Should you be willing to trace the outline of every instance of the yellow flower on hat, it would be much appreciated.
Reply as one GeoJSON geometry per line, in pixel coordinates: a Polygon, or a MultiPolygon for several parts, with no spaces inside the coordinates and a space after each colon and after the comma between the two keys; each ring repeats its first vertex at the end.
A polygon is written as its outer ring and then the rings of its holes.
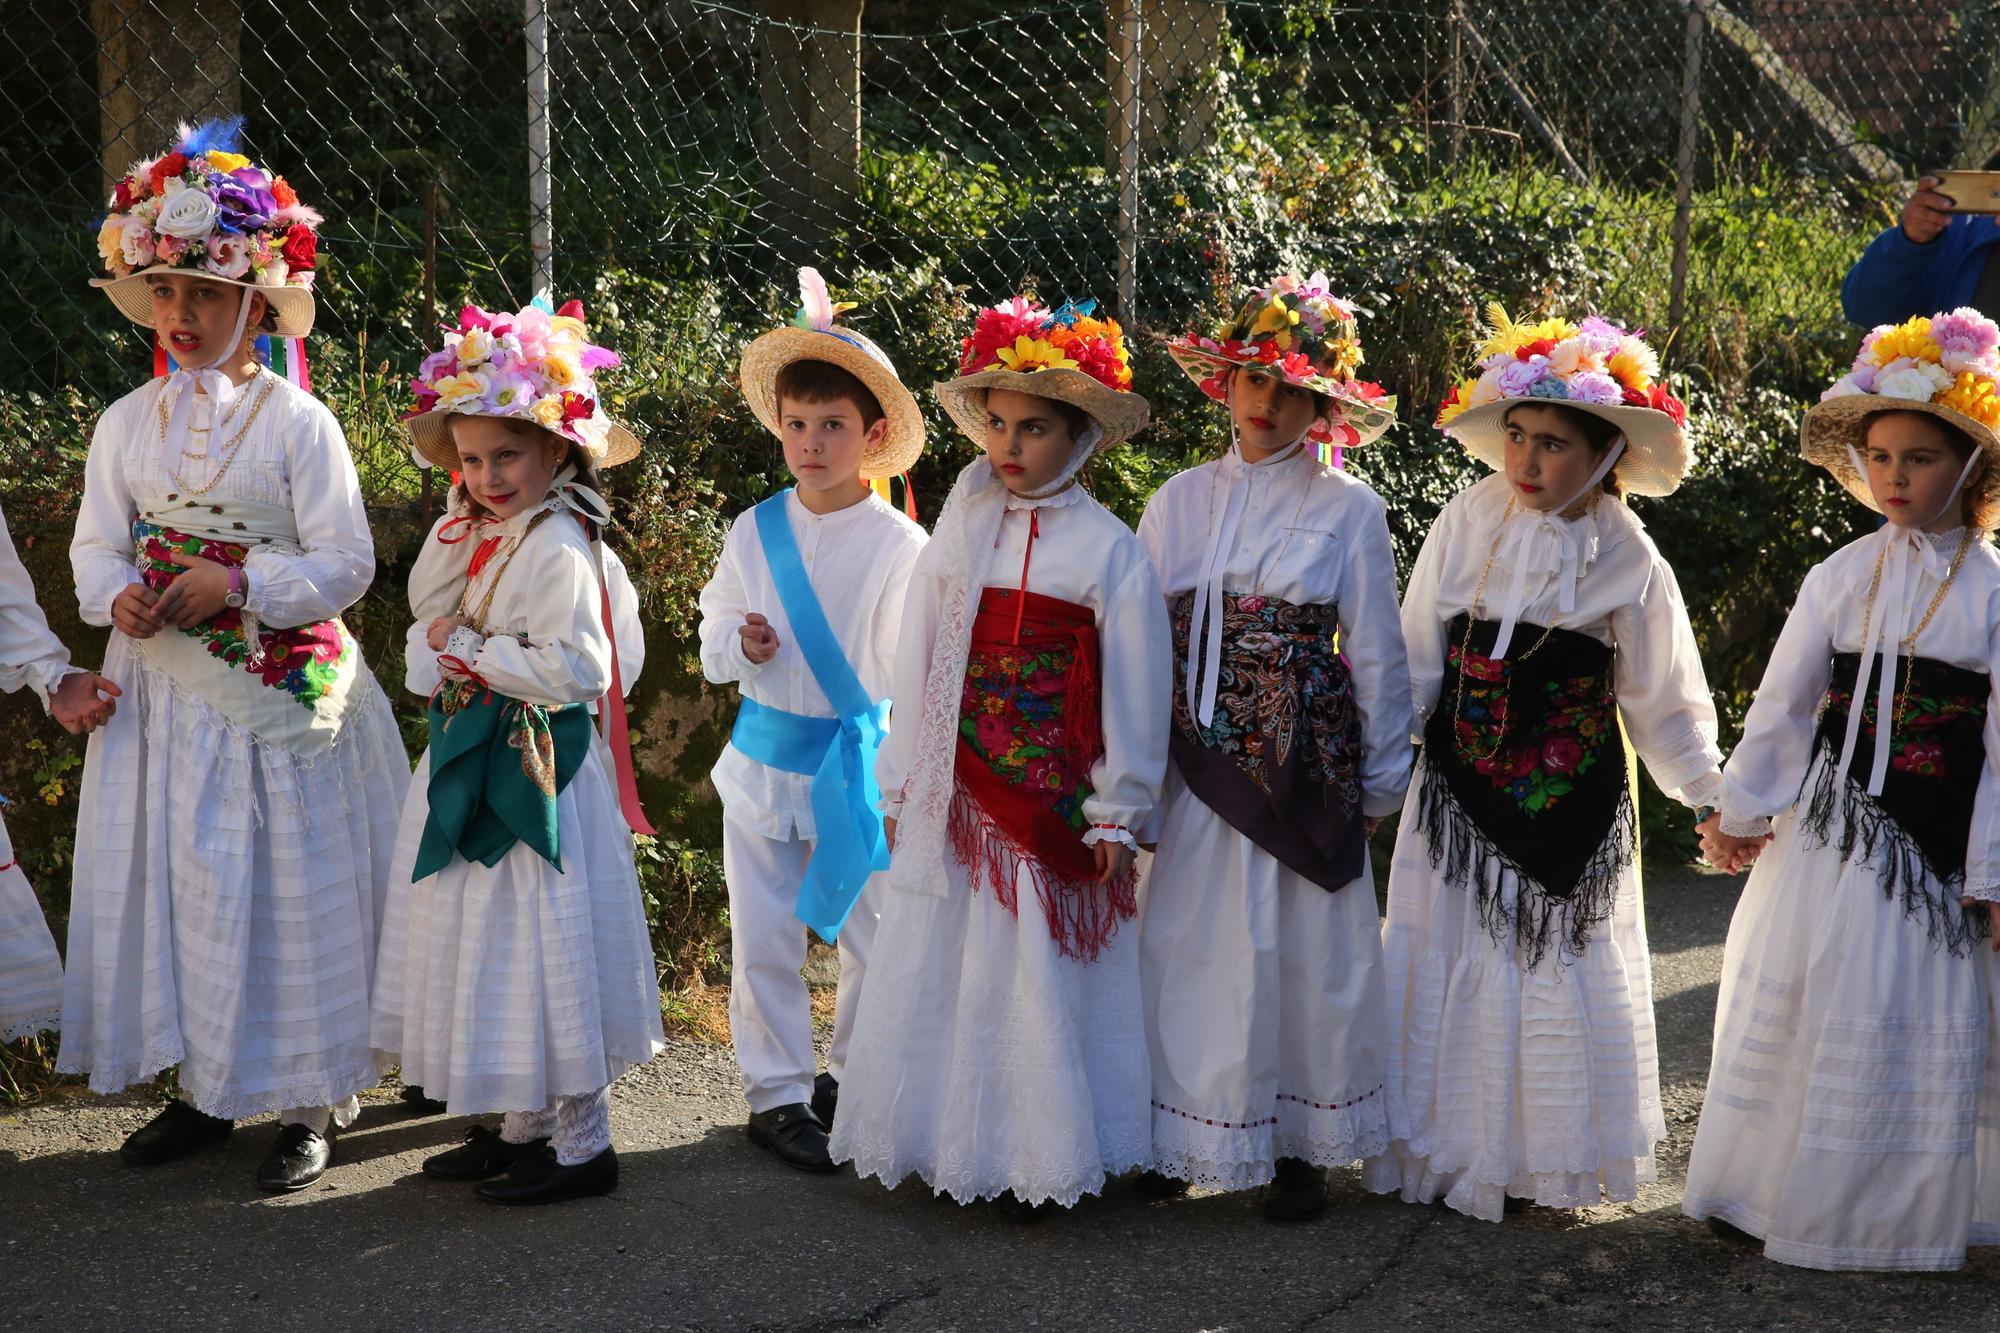
{"type": "Polygon", "coordinates": [[[1362,350],[1357,341],[1346,337],[1340,337],[1328,342],[1324,373],[1333,378],[1349,378],[1362,362],[1362,350]]]}
{"type": "Polygon", "coordinates": [[[126,217],[122,214],[114,212],[107,217],[101,227],[96,241],[100,256],[107,267],[116,267],[122,262],[122,238],[126,217]]]}
{"type": "Polygon", "coordinates": [[[205,154],[210,169],[225,174],[230,173],[250,165],[250,160],[247,156],[232,152],[211,150],[205,154]]]}
{"type": "Polygon", "coordinates": [[[458,365],[468,368],[491,358],[494,350],[494,340],[489,331],[475,328],[467,331],[460,340],[457,347],[458,365]]]}
{"type": "Polygon", "coordinates": [[[558,394],[562,391],[576,388],[582,380],[583,374],[580,364],[573,355],[551,351],[544,358],[541,368],[545,382],[550,389],[558,394]]]}
{"type": "Polygon", "coordinates": [[[460,372],[440,378],[431,385],[432,389],[438,396],[437,409],[450,410],[460,403],[483,396],[488,384],[484,376],[471,372],[460,372]]]}
{"type": "Polygon", "coordinates": [[[996,350],[997,359],[1010,370],[1023,373],[1049,369],[1079,369],[1078,363],[1045,339],[1035,338],[1023,334],[1018,336],[1012,347],[1002,347],[996,350]]]}
{"type": "Polygon", "coordinates": [[[531,410],[532,417],[539,424],[552,430],[560,427],[563,421],[563,401],[560,393],[551,393],[539,398],[534,404],[531,410]]]}
{"type": "Polygon", "coordinates": [[[1301,321],[1297,310],[1289,309],[1280,298],[1273,300],[1259,311],[1249,330],[1250,338],[1256,339],[1268,336],[1271,342],[1281,349],[1289,348],[1293,341],[1290,329],[1301,321]]]}
{"type": "MultiPolygon", "coordinates": [[[[1643,393],[1652,386],[1652,373],[1657,369],[1657,360],[1652,358],[1650,351],[1641,344],[1637,351],[1625,345],[1611,356],[1606,364],[1606,370],[1622,387],[1643,393]]],[[[1637,339],[1628,339],[1627,343],[1636,343],[1637,339]]]]}
{"type": "Polygon", "coordinates": [[[1493,329],[1493,335],[1478,351],[1478,359],[1482,361],[1499,354],[1511,355],[1519,348],[1541,340],[1559,343],[1578,333],[1578,325],[1560,318],[1552,318],[1532,323],[1515,323],[1498,302],[1490,302],[1487,308],[1488,321],[1493,329]]]}
{"type": "Polygon", "coordinates": [[[1994,381],[1973,371],[1961,371],[1957,377],[1955,383],[1935,400],[1940,405],[1951,409],[1988,427],[2000,424],[2000,397],[1996,397],[1994,381]]]}
{"type": "Polygon", "coordinates": [[[1929,317],[1918,316],[1885,331],[1875,337],[1870,349],[1878,366],[1886,366],[1899,358],[1905,357],[1918,361],[1938,362],[1942,351],[1931,337],[1929,317]]]}

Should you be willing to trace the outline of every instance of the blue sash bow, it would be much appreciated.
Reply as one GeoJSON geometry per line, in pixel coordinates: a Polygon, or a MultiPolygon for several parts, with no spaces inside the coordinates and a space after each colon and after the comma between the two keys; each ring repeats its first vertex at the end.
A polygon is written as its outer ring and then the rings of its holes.
{"type": "Polygon", "coordinates": [[[811,776],[810,796],[817,841],[799,891],[795,914],[824,939],[832,943],[872,873],[888,868],[889,856],[878,806],[881,794],[875,775],[876,756],[887,729],[888,701],[871,701],[831,629],[805,569],[786,513],[787,490],[760,503],[753,510],[767,563],[797,646],[836,715],[831,718],[809,717],[761,705],[745,695],[732,731],[731,742],[749,757],[777,769],[811,776]]]}

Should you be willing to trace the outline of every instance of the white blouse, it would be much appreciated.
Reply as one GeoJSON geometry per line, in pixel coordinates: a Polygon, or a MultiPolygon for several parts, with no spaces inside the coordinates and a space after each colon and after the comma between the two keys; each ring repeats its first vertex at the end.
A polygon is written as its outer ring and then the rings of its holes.
{"type": "MultiPolygon", "coordinates": [[[[601,613],[601,590],[590,544],[573,514],[552,501],[481,531],[482,537],[499,536],[504,540],[470,583],[467,615],[478,612],[490,588],[495,596],[484,614],[484,638],[462,629],[454,646],[471,652],[470,669],[500,694],[545,707],[594,702],[611,687],[612,651],[601,613]],[[550,518],[527,531],[536,514],[552,510],[550,518]]],[[[622,562],[605,550],[605,575],[612,597],[621,683],[628,694],[644,665],[644,644],[635,597],[622,562]]],[[[427,696],[438,682],[438,653],[427,646],[428,618],[413,623],[407,636],[407,687],[427,696]]],[[[455,612],[456,600],[439,615],[455,612]]],[[[425,552],[435,545],[435,528],[425,552]]]]}
{"type": "Polygon", "coordinates": [[[111,624],[110,604],[125,587],[140,580],[131,525],[141,510],[168,513],[193,501],[244,500],[292,511],[301,553],[253,548],[245,565],[246,609],[269,627],[286,628],[334,618],[364,595],[374,575],[374,548],[357,477],[343,432],[326,405],[268,369],[260,369],[223,407],[252,411],[266,379],[271,391],[232,457],[227,448],[239,425],[226,419],[215,431],[205,459],[169,458],[156,415],[165,379],[145,384],[109,406],[98,420],[86,464],[84,495],[70,552],[82,620],[93,625],[111,624]],[[220,480],[198,496],[192,492],[218,476],[220,480]]]}
{"type": "MultiPolygon", "coordinates": [[[[874,493],[855,505],[822,516],[807,509],[794,492],[786,494],[786,515],[801,558],[828,623],[871,700],[889,697],[909,575],[926,540],[924,530],[874,493]]],[[[754,511],[746,511],[733,522],[713,577],[701,591],[700,653],[704,677],[713,684],[737,683],[741,694],[764,706],[810,717],[832,717],[833,709],[796,644],[765,555],[754,511]],[[766,663],[753,663],[744,653],[739,629],[752,611],[766,617],[779,640],[778,652],[766,663]]],[[[816,835],[810,800],[812,776],[775,770],[740,751],[728,743],[710,774],[731,818],[767,838],[810,840],[816,835]]]]}
{"type": "Polygon", "coordinates": [[[1351,670],[1362,727],[1363,814],[1373,817],[1393,812],[1402,804],[1414,755],[1410,744],[1409,673],[1395,591],[1395,566],[1382,501],[1368,486],[1344,472],[1324,466],[1304,450],[1251,465],[1233,449],[1221,459],[1168,478],[1148,504],[1137,533],[1156,567],[1167,603],[1200,586],[1214,525],[1221,520],[1233,486],[1247,487],[1231,551],[1221,554],[1221,589],[1234,595],[1263,594],[1298,605],[1336,605],[1341,651],[1351,670]]]}
{"type": "MultiPolygon", "coordinates": [[[[1027,590],[1090,608],[1095,615],[1101,653],[1101,718],[1104,752],[1088,775],[1095,792],[1082,807],[1089,823],[1137,830],[1149,819],[1163,792],[1171,718],[1171,634],[1157,577],[1145,550],[1131,530],[1079,486],[1041,500],[1008,497],[994,551],[973,587],[1020,588],[1032,521],[1038,526],[1026,582],[1027,590]]],[[[921,554],[912,573],[895,664],[893,698],[913,716],[921,711],[940,612],[942,579],[921,554]]],[[[876,768],[889,815],[895,815],[918,746],[918,726],[894,728],[881,750],[876,768]]]]}
{"type": "MultiPolygon", "coordinates": [[[[1563,611],[1565,569],[1558,540],[1531,545],[1521,621],[1583,633],[1616,649],[1614,678],[1618,706],[1632,744],[1661,790],[1690,806],[1708,803],[1721,786],[1716,713],[1685,606],[1671,570],[1628,506],[1607,496],[1577,519],[1555,519],[1576,571],[1572,610],[1563,611]]],[[[1471,611],[1484,570],[1485,589],[1476,616],[1492,620],[1515,571],[1506,565],[1507,541],[1494,546],[1512,494],[1503,475],[1495,473],[1461,492],[1442,511],[1423,544],[1406,590],[1402,616],[1412,675],[1414,721],[1419,732],[1438,698],[1443,678],[1449,624],[1456,615],[1471,611]]]]}
{"type": "Polygon", "coordinates": [[[28,685],[46,712],[50,705],[49,694],[64,677],[82,670],[70,664],[68,650],[52,632],[37,601],[30,577],[14,546],[4,518],[0,514],[0,690],[11,692],[28,685]]]}
{"type": "MultiPolygon", "coordinates": [[[[1725,832],[1750,837],[1766,830],[1770,819],[1794,808],[1809,773],[1820,705],[1831,681],[1831,655],[1859,652],[1873,571],[1883,543],[1896,533],[1888,526],[1840,549],[1807,574],[1768,663],[1739,741],[1728,763],[1720,804],[1725,832]]],[[[2000,669],[2000,556],[1989,542],[1975,541],[1953,585],[1914,645],[1914,654],[1994,676],[2000,669]]],[[[1973,897],[2000,901],[2000,695],[1989,694],[1984,732],[1986,762],[1979,771],[1966,872],[1966,892],[1973,897]]],[[[1936,591],[1963,534],[1963,529],[1945,534],[1920,534],[1929,551],[1916,566],[1910,623],[1913,629],[1936,591]]],[[[1850,776],[1865,784],[1868,775],[1857,768],[1850,776]]]]}

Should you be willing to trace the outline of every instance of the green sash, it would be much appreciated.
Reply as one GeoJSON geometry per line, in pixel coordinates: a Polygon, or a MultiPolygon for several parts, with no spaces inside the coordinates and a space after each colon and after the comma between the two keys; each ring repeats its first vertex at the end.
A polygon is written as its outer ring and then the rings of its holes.
{"type": "Polygon", "coordinates": [[[431,734],[428,814],[412,876],[413,883],[446,867],[455,853],[491,868],[520,840],[561,871],[557,795],[569,784],[591,744],[592,726],[584,703],[547,709],[493,692],[477,682],[454,679],[441,685],[428,706],[431,734]]]}

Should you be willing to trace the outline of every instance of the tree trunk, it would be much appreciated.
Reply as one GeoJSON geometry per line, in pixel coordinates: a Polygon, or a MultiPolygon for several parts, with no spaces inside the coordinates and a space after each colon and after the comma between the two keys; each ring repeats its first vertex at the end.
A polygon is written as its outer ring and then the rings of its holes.
{"type": "Polygon", "coordinates": [[[757,215],[769,240],[788,263],[809,263],[829,237],[856,219],[861,138],[861,22],[864,0],[759,0],[759,12],[775,22],[759,25],[757,64],[763,115],[758,142],[764,184],[757,215]]]}
{"type": "Polygon", "coordinates": [[[177,124],[237,113],[241,108],[240,62],[242,16],[240,0],[90,0],[90,19],[98,41],[97,76],[100,98],[100,153],[107,194],[135,161],[162,150],[172,139],[177,124]]]}
{"type": "Polygon", "coordinates": [[[1107,170],[1117,172],[1121,108],[1117,94],[1127,85],[1118,66],[1120,48],[1119,29],[1130,6],[1139,5],[1142,15],[1139,141],[1142,161],[1158,161],[1161,156],[1184,157],[1196,152],[1210,139],[1219,102],[1215,74],[1228,28],[1225,0],[1110,0],[1106,7],[1106,80],[1114,95],[1107,99],[1107,170]]]}

